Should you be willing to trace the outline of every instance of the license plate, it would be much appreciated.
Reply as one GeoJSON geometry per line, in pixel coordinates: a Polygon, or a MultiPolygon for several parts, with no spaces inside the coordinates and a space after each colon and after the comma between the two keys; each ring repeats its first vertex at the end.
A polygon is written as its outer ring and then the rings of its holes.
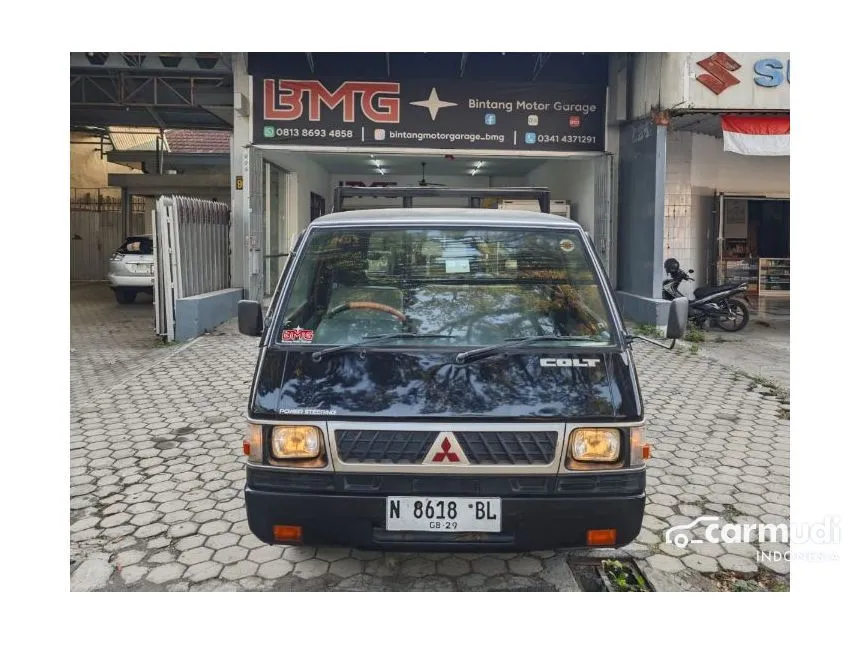
{"type": "Polygon", "coordinates": [[[127,266],[129,266],[132,272],[151,275],[153,272],[153,265],[146,263],[131,263],[127,266]]]}
{"type": "Polygon", "coordinates": [[[497,533],[501,531],[501,498],[488,498],[388,497],[386,501],[386,529],[390,531],[474,532],[486,532],[497,533]]]}

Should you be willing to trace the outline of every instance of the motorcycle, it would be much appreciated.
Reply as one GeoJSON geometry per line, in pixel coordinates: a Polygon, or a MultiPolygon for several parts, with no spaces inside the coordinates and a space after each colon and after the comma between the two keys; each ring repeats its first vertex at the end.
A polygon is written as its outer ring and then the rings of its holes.
{"type": "MultiPolygon", "coordinates": [[[[694,290],[694,298],[689,301],[688,317],[691,323],[703,328],[712,321],[722,330],[730,332],[740,331],[748,324],[750,316],[747,304],[741,299],[734,297],[747,291],[748,282],[721,284],[714,287],[699,287],[694,290]]],[[[678,261],[670,257],[664,264],[664,268],[670,277],[662,282],[662,295],[666,301],[685,296],[678,290],[682,281],[695,281],[690,276],[694,271],[690,269],[687,273],[681,269],[678,261]]]]}

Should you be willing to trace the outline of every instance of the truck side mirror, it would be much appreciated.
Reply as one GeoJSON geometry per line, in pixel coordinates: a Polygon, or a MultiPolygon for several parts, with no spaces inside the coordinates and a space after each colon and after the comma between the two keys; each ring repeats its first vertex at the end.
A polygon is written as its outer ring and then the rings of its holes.
{"type": "Polygon", "coordinates": [[[689,302],[687,298],[683,297],[679,297],[672,300],[670,304],[666,335],[666,339],[680,339],[684,337],[688,318],[688,308],[689,302]]]}
{"type": "Polygon", "coordinates": [[[240,300],[238,306],[238,323],[240,334],[258,337],[262,335],[263,325],[263,317],[261,303],[251,300],[240,300]]]}

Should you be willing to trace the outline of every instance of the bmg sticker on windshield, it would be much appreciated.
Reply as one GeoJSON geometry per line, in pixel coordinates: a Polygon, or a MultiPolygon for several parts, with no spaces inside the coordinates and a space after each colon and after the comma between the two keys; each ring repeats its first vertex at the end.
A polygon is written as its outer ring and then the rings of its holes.
{"type": "Polygon", "coordinates": [[[559,245],[562,251],[567,252],[571,252],[574,248],[574,244],[572,240],[568,239],[564,239],[560,241],[559,245]]]}
{"type": "Polygon", "coordinates": [[[314,330],[298,328],[288,329],[282,331],[282,342],[295,343],[312,343],[314,336],[314,330]]]}

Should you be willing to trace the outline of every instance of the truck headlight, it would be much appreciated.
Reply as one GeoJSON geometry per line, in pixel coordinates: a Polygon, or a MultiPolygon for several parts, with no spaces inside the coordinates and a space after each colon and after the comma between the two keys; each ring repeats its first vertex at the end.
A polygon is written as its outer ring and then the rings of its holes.
{"type": "Polygon", "coordinates": [[[310,426],[275,426],[272,430],[271,445],[273,458],[281,460],[315,460],[322,456],[323,446],[322,434],[318,427],[310,426]]]}
{"type": "Polygon", "coordinates": [[[619,460],[621,440],[619,430],[615,428],[579,428],[574,431],[569,442],[569,458],[576,462],[591,462],[610,463],[619,460]]]}

